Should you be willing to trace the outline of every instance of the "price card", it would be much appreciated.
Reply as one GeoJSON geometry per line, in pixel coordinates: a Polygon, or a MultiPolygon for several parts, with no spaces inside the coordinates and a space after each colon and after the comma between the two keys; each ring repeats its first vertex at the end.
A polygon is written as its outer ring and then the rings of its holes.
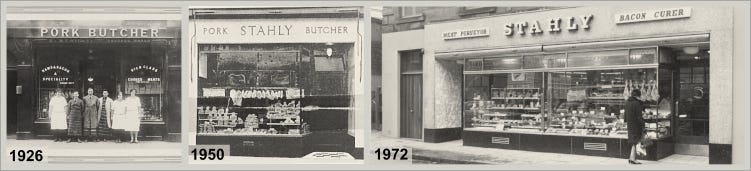
{"type": "Polygon", "coordinates": [[[413,152],[411,148],[407,147],[374,147],[369,150],[369,154],[368,163],[374,163],[381,164],[379,163],[388,164],[412,164],[413,160],[413,152]]]}

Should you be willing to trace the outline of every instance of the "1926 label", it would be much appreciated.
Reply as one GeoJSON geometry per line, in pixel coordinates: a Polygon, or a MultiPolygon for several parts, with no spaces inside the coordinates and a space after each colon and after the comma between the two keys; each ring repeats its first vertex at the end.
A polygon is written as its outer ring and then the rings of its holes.
{"type": "Polygon", "coordinates": [[[11,160],[11,161],[16,162],[38,162],[43,161],[44,158],[42,150],[11,150],[10,154],[11,160]]]}

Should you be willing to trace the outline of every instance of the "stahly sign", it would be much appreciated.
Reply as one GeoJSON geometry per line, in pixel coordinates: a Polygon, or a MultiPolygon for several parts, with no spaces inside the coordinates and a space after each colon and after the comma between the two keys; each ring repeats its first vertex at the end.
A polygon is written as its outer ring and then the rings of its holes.
{"type": "Polygon", "coordinates": [[[514,34],[521,35],[528,34],[532,35],[537,34],[541,34],[544,32],[548,32],[552,33],[556,32],[560,32],[563,30],[573,31],[577,30],[582,29],[588,30],[590,27],[590,23],[594,17],[593,13],[588,15],[576,16],[572,16],[560,18],[554,18],[546,20],[543,20],[543,22],[535,21],[525,21],[510,23],[505,24],[504,35],[509,36],[513,36],[514,34]]]}

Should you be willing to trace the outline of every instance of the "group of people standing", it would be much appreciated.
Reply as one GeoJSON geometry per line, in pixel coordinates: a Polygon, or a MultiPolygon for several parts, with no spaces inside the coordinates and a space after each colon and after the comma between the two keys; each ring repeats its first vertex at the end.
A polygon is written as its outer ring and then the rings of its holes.
{"type": "Polygon", "coordinates": [[[56,90],[49,103],[49,114],[51,126],[56,142],[68,140],[67,142],[78,141],[76,142],[101,141],[113,140],[119,143],[124,141],[126,134],[130,134],[130,143],[138,143],[137,137],[140,126],[140,117],[142,112],[140,99],[136,95],[136,90],[129,90],[130,96],[125,99],[123,93],[118,91],[116,100],[111,99],[107,90],[102,90],[102,97],[96,97],[92,88],[87,88],[87,95],[79,99],[79,91],[72,92],[69,101],[63,94],[61,89],[56,90]]]}

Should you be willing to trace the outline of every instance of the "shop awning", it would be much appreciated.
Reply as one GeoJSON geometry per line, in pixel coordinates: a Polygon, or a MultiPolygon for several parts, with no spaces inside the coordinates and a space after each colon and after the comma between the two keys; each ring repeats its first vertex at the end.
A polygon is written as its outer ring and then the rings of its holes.
{"type": "Polygon", "coordinates": [[[655,46],[687,43],[708,42],[709,40],[709,34],[695,34],[691,35],[686,35],[663,37],[644,38],[638,39],[613,40],[609,41],[588,42],[584,43],[565,44],[551,45],[543,45],[542,52],[553,52],[570,51],[586,49],[600,49],[613,48],[636,47],[655,46]]]}
{"type": "Polygon", "coordinates": [[[614,48],[637,47],[655,46],[687,43],[708,42],[710,35],[706,33],[699,34],[691,34],[671,36],[661,37],[639,38],[631,39],[607,40],[590,42],[558,44],[544,44],[531,46],[511,47],[503,47],[492,49],[485,49],[477,50],[473,49],[469,50],[439,51],[435,52],[435,58],[442,60],[454,60],[480,58],[499,56],[505,56],[523,53],[548,52],[563,52],[588,49],[603,49],[614,48]]]}
{"type": "Polygon", "coordinates": [[[538,45],[534,46],[514,47],[494,49],[475,50],[453,51],[440,52],[436,52],[435,57],[436,59],[447,60],[456,60],[463,59],[480,58],[494,56],[507,55],[512,54],[542,52],[542,45],[538,45]]]}

